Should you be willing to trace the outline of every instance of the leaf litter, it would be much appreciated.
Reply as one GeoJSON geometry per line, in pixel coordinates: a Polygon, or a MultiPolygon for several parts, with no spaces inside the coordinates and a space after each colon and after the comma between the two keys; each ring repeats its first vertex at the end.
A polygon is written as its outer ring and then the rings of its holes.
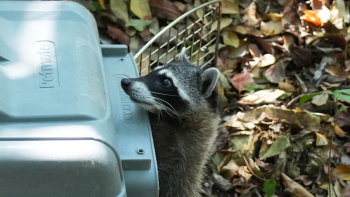
{"type": "MultiPolygon", "coordinates": [[[[212,152],[212,158],[208,164],[208,176],[203,183],[203,196],[223,197],[258,196],[306,196],[329,197],[350,196],[350,109],[350,92],[349,88],[350,54],[348,43],[350,39],[350,2],[343,0],[313,0],[309,1],[303,0],[250,1],[222,0],[221,35],[218,56],[218,67],[220,71],[220,104],[223,110],[223,124],[212,152]]],[[[168,24],[185,12],[210,0],[149,0],[86,0],[80,2],[90,10],[96,18],[102,43],[126,44],[134,54],[148,41],[168,24]]],[[[198,10],[189,20],[203,17],[203,10],[198,10]]],[[[168,40],[170,33],[166,33],[157,42],[161,44],[168,40]]],[[[216,48],[208,47],[207,52],[214,54],[216,48]]],[[[185,23],[172,28],[185,28],[185,23]]],[[[209,24],[208,20],[204,18],[204,24],[209,24]]],[[[208,33],[203,30],[202,35],[208,33]]]]}

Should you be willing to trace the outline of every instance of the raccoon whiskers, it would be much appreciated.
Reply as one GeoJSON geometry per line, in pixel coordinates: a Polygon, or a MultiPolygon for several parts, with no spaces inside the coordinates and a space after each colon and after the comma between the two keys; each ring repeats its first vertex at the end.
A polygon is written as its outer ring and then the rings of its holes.
{"type": "Polygon", "coordinates": [[[168,96],[172,96],[181,97],[178,95],[174,95],[162,93],[150,91],[152,93],[162,95],[168,96]]]}
{"type": "Polygon", "coordinates": [[[175,109],[171,104],[164,100],[159,98],[155,98],[154,96],[154,99],[158,100],[167,104],[172,108],[172,110],[168,107],[163,104],[163,106],[170,110],[172,111],[170,112],[173,112],[176,116],[177,114],[178,120],[179,118],[180,123],[182,123],[181,119],[179,115],[175,109]]]}
{"type": "Polygon", "coordinates": [[[168,112],[169,111],[175,114],[177,113],[175,112],[171,109],[160,102],[159,101],[155,101],[157,105],[158,104],[161,108],[162,107],[160,110],[159,108],[160,112],[163,108],[164,109],[164,111],[171,117],[176,118],[178,117],[175,117],[168,112]]]}

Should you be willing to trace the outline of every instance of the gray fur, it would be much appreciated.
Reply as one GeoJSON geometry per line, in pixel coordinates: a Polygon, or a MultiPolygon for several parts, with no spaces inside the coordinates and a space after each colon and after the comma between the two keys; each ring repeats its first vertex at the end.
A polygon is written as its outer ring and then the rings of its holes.
{"type": "MultiPolygon", "coordinates": [[[[149,115],[156,154],[159,174],[160,193],[159,197],[200,197],[199,193],[204,171],[205,165],[217,134],[217,129],[219,122],[219,117],[215,110],[217,93],[216,86],[220,72],[215,68],[204,70],[191,64],[183,49],[179,59],[156,70],[150,76],[164,75],[172,79],[180,95],[169,95],[169,98],[177,99],[176,103],[182,103],[184,107],[180,106],[168,107],[163,104],[156,98],[150,99],[150,94],[144,91],[151,91],[144,87],[142,90],[136,89],[141,85],[133,86],[139,82],[143,82],[147,86],[157,81],[148,81],[152,78],[143,77],[134,79],[131,86],[123,89],[130,96],[132,100],[149,111],[149,115]],[[144,99],[145,103],[138,103],[139,99],[144,99]],[[183,98],[185,94],[189,98],[183,98]],[[156,109],[158,113],[153,110],[149,109],[156,109]]],[[[158,91],[153,97],[159,94],[164,94],[158,91]]]]}
{"type": "Polygon", "coordinates": [[[183,47],[180,53],[179,52],[179,56],[178,60],[181,61],[189,62],[190,64],[190,61],[187,55],[186,54],[186,47],[183,47]]]}

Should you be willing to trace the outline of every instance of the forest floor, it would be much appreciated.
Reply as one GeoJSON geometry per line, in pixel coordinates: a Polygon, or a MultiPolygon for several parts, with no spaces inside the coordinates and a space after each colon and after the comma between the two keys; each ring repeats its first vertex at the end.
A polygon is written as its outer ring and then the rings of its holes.
{"type": "MultiPolygon", "coordinates": [[[[223,121],[210,165],[210,173],[204,184],[203,196],[254,196],[343,197],[350,196],[350,131],[350,93],[349,86],[350,54],[348,43],[350,36],[350,2],[342,0],[268,0],[222,0],[221,33],[217,64],[217,68],[221,71],[220,84],[220,103],[223,107],[223,121]]],[[[167,24],[192,8],[202,4],[205,0],[96,0],[81,0],[80,2],[94,14],[97,22],[102,43],[126,44],[134,54],[167,24]]]]}

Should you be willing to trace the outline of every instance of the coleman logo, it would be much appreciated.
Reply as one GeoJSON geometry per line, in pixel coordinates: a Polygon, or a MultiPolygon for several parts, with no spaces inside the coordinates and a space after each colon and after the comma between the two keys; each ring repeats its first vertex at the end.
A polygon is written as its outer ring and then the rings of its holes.
{"type": "Polygon", "coordinates": [[[55,47],[54,43],[47,41],[40,41],[34,43],[33,48],[34,48],[35,68],[38,74],[36,78],[37,78],[37,82],[40,88],[54,88],[58,86],[58,78],[57,65],[56,58],[55,47]]]}

